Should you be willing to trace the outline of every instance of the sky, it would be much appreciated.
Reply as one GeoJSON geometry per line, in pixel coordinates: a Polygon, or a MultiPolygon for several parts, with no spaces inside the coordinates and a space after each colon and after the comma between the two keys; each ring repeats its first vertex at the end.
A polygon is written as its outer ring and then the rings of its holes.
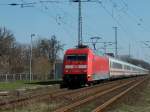
{"type": "MultiPolygon", "coordinates": [[[[150,36],[150,12],[149,14],[150,8],[150,0],[93,0],[96,1],[101,1],[99,2],[82,2],[83,36],[83,42],[91,42],[90,38],[97,36],[103,38],[97,41],[100,42],[105,42],[103,41],[111,42],[115,42],[115,35],[113,27],[116,26],[118,27],[118,55],[129,55],[129,44],[130,46],[130,53],[133,57],[144,60],[150,62],[150,51],[149,53],[150,48],[148,48],[144,44],[145,41],[150,41],[149,34],[150,36]]],[[[52,1],[50,0],[0,0],[0,27],[5,27],[13,32],[17,42],[24,43],[30,43],[31,34],[35,34],[33,41],[40,37],[45,38],[51,38],[52,35],[56,35],[57,39],[63,44],[65,44],[64,50],[71,48],[76,46],[78,42],[78,4],[71,2],[62,2],[63,1],[70,1],[68,0],[56,0],[61,2],[52,3],[53,2],[39,2],[42,1],[52,1]],[[34,3],[36,4],[24,5],[22,8],[21,5],[15,6],[10,6],[11,3],[25,4],[28,3],[34,3]]],[[[101,43],[97,43],[96,48],[100,50],[103,54],[104,50],[100,49],[104,45],[101,43]]],[[[114,45],[108,47],[107,52],[114,52],[114,45]]],[[[90,47],[92,47],[90,43],[90,47]]]]}

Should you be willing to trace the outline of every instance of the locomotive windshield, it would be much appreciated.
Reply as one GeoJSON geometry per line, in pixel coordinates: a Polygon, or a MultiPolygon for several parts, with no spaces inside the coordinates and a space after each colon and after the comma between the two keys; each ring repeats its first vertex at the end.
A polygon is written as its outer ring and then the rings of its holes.
{"type": "Polygon", "coordinates": [[[78,55],[74,54],[76,55],[68,55],[66,56],[66,60],[73,61],[86,61],[87,59],[87,55],[78,55]]]}

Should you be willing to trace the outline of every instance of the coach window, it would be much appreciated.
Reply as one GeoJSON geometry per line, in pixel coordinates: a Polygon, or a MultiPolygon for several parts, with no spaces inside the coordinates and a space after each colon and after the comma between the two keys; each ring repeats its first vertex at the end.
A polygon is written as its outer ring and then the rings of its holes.
{"type": "Polygon", "coordinates": [[[131,68],[133,69],[131,70],[136,71],[136,68],[134,67],[131,68]]]}
{"type": "Polygon", "coordinates": [[[127,65],[124,65],[124,69],[127,70],[127,65]]]}
{"type": "Polygon", "coordinates": [[[127,70],[131,70],[130,66],[127,66],[127,70]]]}
{"type": "Polygon", "coordinates": [[[113,68],[115,68],[122,69],[122,65],[119,63],[117,63],[113,62],[113,68]]]}

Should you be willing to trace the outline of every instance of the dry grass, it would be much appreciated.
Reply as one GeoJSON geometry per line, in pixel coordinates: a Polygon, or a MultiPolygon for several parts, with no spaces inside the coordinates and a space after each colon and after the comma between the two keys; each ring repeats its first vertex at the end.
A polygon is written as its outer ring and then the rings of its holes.
{"type": "Polygon", "coordinates": [[[9,110],[2,111],[1,109],[1,112],[51,112],[47,104],[45,103],[40,103],[36,104],[31,104],[27,106],[21,108],[9,110]]]}

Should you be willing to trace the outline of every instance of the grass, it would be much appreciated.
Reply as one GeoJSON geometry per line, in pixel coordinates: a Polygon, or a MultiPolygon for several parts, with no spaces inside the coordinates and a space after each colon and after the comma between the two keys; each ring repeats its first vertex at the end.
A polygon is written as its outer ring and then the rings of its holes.
{"type": "MultiPolygon", "coordinates": [[[[26,88],[32,86],[34,86],[34,84],[30,84],[29,81],[16,81],[14,82],[0,82],[0,88],[1,92],[3,90],[12,90],[22,88],[26,88]]],[[[33,82],[34,82],[34,81],[33,80],[33,82]]]]}
{"type": "Polygon", "coordinates": [[[11,90],[25,88],[29,88],[40,85],[45,85],[56,84],[60,83],[61,80],[55,81],[57,80],[53,80],[51,81],[30,81],[32,82],[28,81],[22,81],[8,82],[0,82],[0,91],[7,90],[11,90]]]}

